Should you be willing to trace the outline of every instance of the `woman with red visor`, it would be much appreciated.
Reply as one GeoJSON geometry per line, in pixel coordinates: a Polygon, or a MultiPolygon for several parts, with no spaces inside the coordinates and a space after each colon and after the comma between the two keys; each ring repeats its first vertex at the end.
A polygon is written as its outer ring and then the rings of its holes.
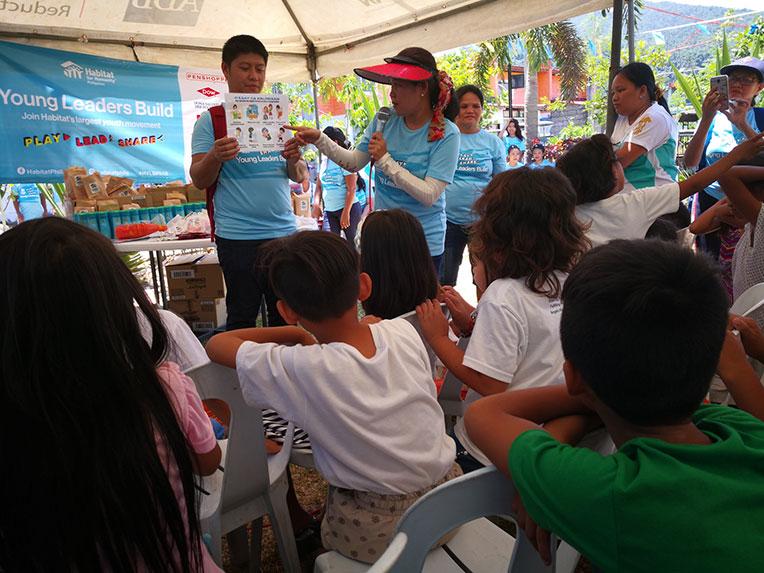
{"type": "Polygon", "coordinates": [[[435,58],[426,49],[413,47],[405,49],[394,57],[385,59],[386,64],[356,69],[354,73],[368,80],[392,85],[390,95],[394,110],[381,131],[373,119],[355,150],[345,150],[314,128],[302,127],[288,127],[295,131],[297,140],[302,144],[313,144],[333,161],[348,171],[358,171],[372,159],[375,164],[375,209],[403,208],[417,217],[423,226],[434,265],[438,273],[444,249],[446,222],[444,189],[452,182],[459,154],[459,130],[450,120],[457,112],[452,83],[447,73],[437,70],[435,58]]]}

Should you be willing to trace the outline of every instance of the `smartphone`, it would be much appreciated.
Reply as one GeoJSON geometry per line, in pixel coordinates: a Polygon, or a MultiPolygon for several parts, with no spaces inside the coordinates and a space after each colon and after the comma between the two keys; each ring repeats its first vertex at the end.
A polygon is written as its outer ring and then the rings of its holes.
{"type": "Polygon", "coordinates": [[[729,107],[729,79],[727,75],[721,75],[710,78],[710,83],[711,89],[715,88],[721,97],[723,101],[728,102],[727,106],[725,108],[729,107]]]}

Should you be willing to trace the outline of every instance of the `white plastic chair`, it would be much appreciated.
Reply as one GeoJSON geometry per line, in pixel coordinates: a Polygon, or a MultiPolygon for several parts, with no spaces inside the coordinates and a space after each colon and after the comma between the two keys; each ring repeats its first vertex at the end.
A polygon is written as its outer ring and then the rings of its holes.
{"type": "MultiPolygon", "coordinates": [[[[412,573],[422,571],[429,573],[496,572],[555,573],[557,555],[552,551],[553,564],[545,566],[521,529],[517,540],[482,516],[501,515],[514,520],[515,516],[511,508],[515,490],[512,482],[493,467],[488,467],[457,478],[442,485],[423,496],[401,518],[391,544],[375,564],[371,566],[346,558],[335,552],[324,553],[315,560],[314,573],[412,573]],[[443,547],[429,550],[444,534],[460,526],[456,536],[443,547]]],[[[553,535],[551,546],[556,547],[556,540],[553,535]]]]}
{"type": "MultiPolygon", "coordinates": [[[[454,419],[464,415],[466,409],[465,404],[461,397],[463,383],[450,371],[448,371],[445,378],[438,397],[438,402],[444,413],[446,427],[448,431],[452,431],[454,424],[454,419]]],[[[466,350],[470,337],[461,337],[458,342],[458,346],[462,351],[466,350]]]]}
{"type": "MultiPolygon", "coordinates": [[[[398,317],[404,319],[414,326],[422,341],[428,354],[431,370],[434,376],[436,376],[436,368],[437,356],[426,340],[422,332],[420,324],[415,310],[413,310],[398,317]]],[[[440,303],[441,309],[448,319],[450,315],[445,303],[440,303]]]]}
{"type": "MultiPolygon", "coordinates": [[[[759,283],[750,287],[739,296],[733,303],[729,310],[730,314],[733,314],[745,317],[751,314],[758,309],[764,304],[764,283],[759,283]]],[[[731,396],[724,383],[716,373],[712,379],[709,391],[709,397],[712,402],[724,405],[735,405],[735,401],[731,396]]],[[[748,359],[760,377],[764,374],[764,368],[761,363],[751,358],[748,359]]]]}
{"type": "MultiPolygon", "coordinates": [[[[290,456],[294,425],[290,422],[282,450],[276,455],[266,456],[261,409],[247,406],[243,399],[236,370],[214,363],[188,370],[187,374],[194,382],[202,399],[220,399],[229,406],[231,415],[228,441],[220,443],[223,454],[222,465],[225,469],[203,479],[201,486],[209,495],[202,495],[200,519],[203,532],[212,537],[210,551],[213,558],[220,566],[222,549],[222,536],[256,520],[267,514],[273,529],[284,569],[288,572],[299,572],[301,568],[286,501],[286,494],[288,487],[286,471],[290,456]]],[[[259,542],[253,541],[250,547],[250,571],[259,561],[259,542]]],[[[260,532],[258,527],[254,534],[254,540],[259,540],[260,532]]]]}
{"type": "Polygon", "coordinates": [[[742,316],[747,316],[759,308],[764,304],[764,282],[752,286],[745,291],[735,300],[730,309],[730,313],[742,316]]]}

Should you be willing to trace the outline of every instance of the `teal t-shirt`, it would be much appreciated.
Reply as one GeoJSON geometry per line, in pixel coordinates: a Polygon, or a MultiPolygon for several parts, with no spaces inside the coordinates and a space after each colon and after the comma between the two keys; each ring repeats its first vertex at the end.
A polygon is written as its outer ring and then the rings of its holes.
{"type": "MultiPolygon", "coordinates": [[[[732,124],[726,116],[720,112],[717,112],[713,120],[706,139],[706,159],[709,166],[728,154],[733,148],[746,139],[745,134],[732,124]]],[[[705,189],[706,193],[718,199],[722,199],[725,195],[721,189],[719,184],[716,180],[705,189]]],[[[746,120],[749,126],[758,133],[759,131],[755,118],[755,113],[753,107],[747,113],[746,120]]]]}
{"type": "MultiPolygon", "coordinates": [[[[445,137],[435,142],[427,142],[429,123],[416,130],[409,129],[402,118],[393,112],[385,127],[383,134],[389,153],[394,160],[415,176],[421,179],[429,177],[448,183],[452,183],[458,160],[460,135],[457,127],[451,121],[445,120],[445,137]]],[[[374,209],[402,208],[417,217],[423,227],[430,251],[431,256],[441,255],[444,251],[446,221],[445,208],[445,193],[440,196],[431,207],[424,205],[399,188],[379,169],[375,169],[375,199],[374,209]]],[[[357,147],[361,151],[367,152],[369,141],[376,123],[371,121],[357,147]]]]}
{"type": "Polygon", "coordinates": [[[691,571],[695,573],[730,571],[738,573],[764,572],[764,423],[743,411],[723,406],[701,406],[693,416],[693,421],[713,442],[709,445],[681,445],[650,438],[628,440],[614,455],[604,456],[591,450],[561,444],[544,431],[529,430],[516,439],[509,454],[510,472],[529,514],[540,526],[559,535],[605,572],[643,573],[691,571]]]}
{"type": "MultiPolygon", "coordinates": [[[[320,174],[320,178],[325,211],[340,211],[344,208],[347,191],[347,187],[345,179],[345,175],[351,175],[352,173],[343,169],[331,160],[327,159],[320,174]]],[[[358,197],[354,197],[354,203],[358,201],[358,197]]]]}
{"type": "MultiPolygon", "coordinates": [[[[285,236],[294,232],[296,228],[291,199],[286,161],[278,150],[269,153],[251,152],[240,152],[235,158],[224,163],[220,173],[214,200],[216,235],[232,240],[260,240],[285,236]]],[[[207,153],[213,146],[215,139],[210,113],[205,110],[196,122],[192,137],[192,154],[207,153]]]]}
{"type": "Polygon", "coordinates": [[[449,222],[463,226],[472,224],[476,217],[472,211],[472,205],[488,184],[493,176],[506,170],[507,166],[505,161],[504,150],[498,137],[483,130],[472,134],[460,133],[460,146],[458,162],[453,182],[446,187],[446,215],[449,222]]]}
{"type": "Polygon", "coordinates": [[[506,136],[502,138],[503,144],[504,142],[505,154],[509,154],[509,148],[513,145],[518,147],[521,152],[523,152],[526,150],[526,146],[525,139],[520,139],[516,137],[510,136],[506,136]]]}
{"type": "Polygon", "coordinates": [[[555,163],[554,163],[549,160],[545,158],[540,164],[535,162],[531,161],[527,164],[528,167],[532,169],[538,169],[546,167],[555,167],[555,163]]]}
{"type": "Polygon", "coordinates": [[[518,164],[513,166],[507,163],[507,170],[512,170],[520,168],[525,166],[525,163],[521,162],[518,162],[518,164]]]}

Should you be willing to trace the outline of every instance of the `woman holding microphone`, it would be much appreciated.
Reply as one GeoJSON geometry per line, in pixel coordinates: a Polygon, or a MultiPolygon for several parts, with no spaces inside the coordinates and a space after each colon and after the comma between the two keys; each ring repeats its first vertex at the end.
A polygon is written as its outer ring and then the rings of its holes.
{"type": "Polygon", "coordinates": [[[394,110],[384,126],[378,126],[376,121],[371,121],[355,151],[345,150],[315,128],[296,126],[286,126],[296,132],[295,136],[300,144],[314,144],[333,161],[348,171],[359,171],[371,160],[375,166],[375,209],[403,208],[417,217],[423,226],[435,269],[439,272],[444,250],[446,219],[444,190],[453,180],[459,153],[459,130],[450,120],[456,113],[452,83],[447,73],[437,70],[435,58],[425,48],[405,48],[396,56],[385,59],[386,64],[356,69],[354,73],[368,80],[392,85],[390,95],[394,110]]]}

